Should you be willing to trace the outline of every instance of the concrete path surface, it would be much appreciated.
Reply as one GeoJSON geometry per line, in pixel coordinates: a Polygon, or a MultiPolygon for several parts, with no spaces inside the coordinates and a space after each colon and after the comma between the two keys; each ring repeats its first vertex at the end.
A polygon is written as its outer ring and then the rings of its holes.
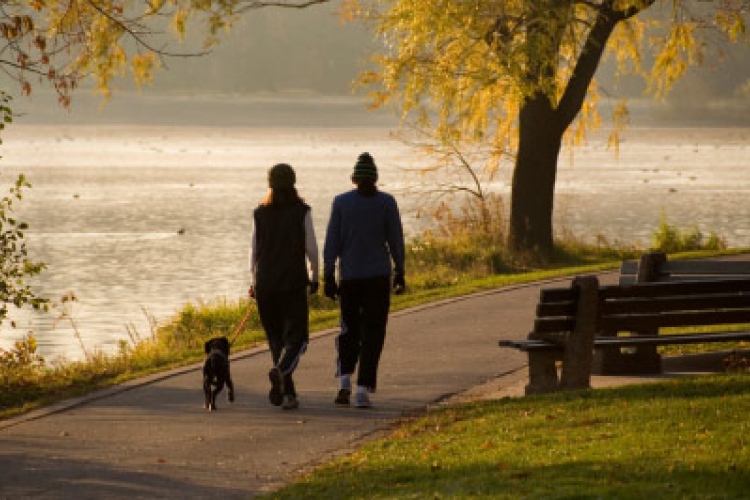
{"type": "MultiPolygon", "coordinates": [[[[332,403],[336,392],[334,330],[315,335],[295,377],[302,407],[289,412],[267,404],[269,355],[263,347],[235,354],[231,366],[238,400],[230,406],[222,392],[216,413],[203,410],[200,364],[133,382],[0,423],[0,499],[131,499],[135,498],[246,499],[282,485],[294,475],[358,445],[392,426],[396,421],[448,397],[492,381],[495,390],[520,391],[526,379],[525,356],[517,351],[497,347],[498,338],[524,338],[531,327],[540,287],[551,285],[547,282],[490,291],[392,314],[380,371],[379,387],[370,410],[337,407],[332,403]]],[[[562,286],[569,281],[555,280],[562,286]]]]}

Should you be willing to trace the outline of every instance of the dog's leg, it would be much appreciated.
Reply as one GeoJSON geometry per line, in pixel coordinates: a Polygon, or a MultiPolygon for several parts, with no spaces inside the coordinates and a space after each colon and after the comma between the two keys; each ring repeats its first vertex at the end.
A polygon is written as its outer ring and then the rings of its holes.
{"type": "Polygon", "coordinates": [[[210,410],[211,410],[211,400],[212,396],[211,385],[209,378],[204,377],[203,387],[204,391],[204,408],[210,410]]]}
{"type": "Polygon", "coordinates": [[[216,398],[223,388],[224,384],[222,380],[218,380],[214,389],[212,392],[211,397],[211,409],[215,411],[217,409],[216,402],[216,398]]]}
{"type": "Polygon", "coordinates": [[[234,388],[230,372],[227,369],[227,374],[226,383],[228,390],[228,399],[229,403],[234,402],[235,397],[234,392],[234,388]]]}
{"type": "Polygon", "coordinates": [[[215,388],[214,390],[210,391],[210,397],[209,408],[208,406],[209,411],[214,411],[217,409],[216,404],[216,396],[218,391],[215,388]]]}

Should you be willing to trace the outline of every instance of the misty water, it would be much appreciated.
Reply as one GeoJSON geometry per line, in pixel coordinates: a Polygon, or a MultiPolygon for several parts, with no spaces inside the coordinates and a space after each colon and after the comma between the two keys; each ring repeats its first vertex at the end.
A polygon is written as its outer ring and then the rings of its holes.
{"type": "MultiPolygon", "coordinates": [[[[266,170],[276,162],[288,162],[297,169],[299,191],[312,207],[318,240],[321,247],[332,196],[351,187],[348,176],[359,152],[370,151],[381,171],[381,187],[397,195],[407,232],[418,232],[416,213],[424,201],[413,189],[428,181],[403,170],[426,164],[422,155],[390,136],[395,124],[390,116],[368,113],[358,100],[341,98],[305,100],[263,99],[190,103],[193,115],[183,115],[185,102],[139,102],[151,112],[147,121],[130,114],[129,104],[116,104],[109,118],[45,117],[17,121],[4,132],[0,153],[4,187],[22,171],[33,185],[18,208],[19,217],[31,225],[27,242],[32,257],[49,265],[33,287],[54,301],[71,290],[78,299],[71,311],[86,347],[111,352],[130,330],[149,335],[148,315],[163,323],[189,302],[233,301],[246,295],[248,250],[252,210],[266,193],[266,170]]],[[[731,246],[750,246],[750,170],[748,163],[749,127],[682,127],[633,126],[623,135],[619,156],[607,147],[606,134],[595,134],[572,158],[562,155],[558,174],[555,227],[582,239],[639,244],[646,248],[664,213],[670,224],[719,234],[731,246]]],[[[54,310],[49,314],[26,312],[13,314],[18,327],[3,326],[0,347],[6,348],[29,331],[35,332],[42,356],[81,359],[82,352],[69,321],[59,320],[54,310]]],[[[507,198],[510,173],[505,171],[491,188],[507,198]]]]}

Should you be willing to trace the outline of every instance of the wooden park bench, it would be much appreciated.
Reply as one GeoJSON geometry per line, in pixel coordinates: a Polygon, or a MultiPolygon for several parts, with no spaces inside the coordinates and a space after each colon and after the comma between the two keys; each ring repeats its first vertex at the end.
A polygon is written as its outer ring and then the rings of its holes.
{"type": "Polygon", "coordinates": [[[541,289],[534,327],[526,340],[501,340],[499,345],[526,351],[529,358],[529,383],[526,388],[527,394],[589,388],[592,371],[623,373],[661,373],[661,360],[654,350],[659,345],[722,342],[750,340],[750,330],[717,332],[713,331],[676,335],[660,335],[660,329],[671,327],[702,327],[750,323],[750,279],[710,279],[694,281],[661,282],[600,286],[596,276],[581,276],[574,279],[570,287],[541,289]],[[650,357],[638,356],[628,358],[623,349],[653,347],[655,355],[650,357]],[[601,354],[615,350],[621,352],[620,359],[614,361],[601,354]],[[558,376],[558,363],[563,364],[558,376]]]}
{"type": "Polygon", "coordinates": [[[649,282],[665,282],[731,279],[750,279],[750,260],[710,260],[706,259],[690,260],[668,260],[667,254],[660,252],[653,252],[642,255],[640,259],[624,261],[621,265],[619,273],[619,285],[649,282]]]}
{"type": "MultiPolygon", "coordinates": [[[[641,256],[639,260],[630,260],[622,262],[619,273],[618,283],[622,285],[661,282],[701,281],[735,279],[750,279],[750,261],[745,257],[739,260],[692,259],[682,260],[669,260],[667,254],[662,252],[650,252],[641,256]]],[[[657,351],[657,344],[644,344],[626,348],[604,347],[596,351],[593,373],[604,375],[647,374],[661,372],[661,357],[657,351]]],[[[659,331],[643,329],[635,333],[639,335],[651,336],[657,335],[659,331]]]]}

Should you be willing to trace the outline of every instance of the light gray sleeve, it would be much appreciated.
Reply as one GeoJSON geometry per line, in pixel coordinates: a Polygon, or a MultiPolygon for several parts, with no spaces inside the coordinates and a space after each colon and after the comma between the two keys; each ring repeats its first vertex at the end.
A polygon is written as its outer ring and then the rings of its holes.
{"type": "Polygon", "coordinates": [[[398,274],[405,274],[405,245],[403,233],[403,229],[400,214],[396,200],[391,197],[389,207],[387,229],[387,240],[389,248],[394,264],[394,271],[398,274]]]}
{"type": "Polygon", "coordinates": [[[250,280],[250,286],[254,286],[256,281],[257,265],[257,241],[255,227],[253,227],[249,252],[249,258],[250,280]]]}
{"type": "Polygon", "coordinates": [[[305,229],[305,240],[306,254],[310,265],[311,279],[312,282],[319,282],[319,252],[311,214],[312,210],[311,209],[306,212],[304,221],[305,229]]]}

